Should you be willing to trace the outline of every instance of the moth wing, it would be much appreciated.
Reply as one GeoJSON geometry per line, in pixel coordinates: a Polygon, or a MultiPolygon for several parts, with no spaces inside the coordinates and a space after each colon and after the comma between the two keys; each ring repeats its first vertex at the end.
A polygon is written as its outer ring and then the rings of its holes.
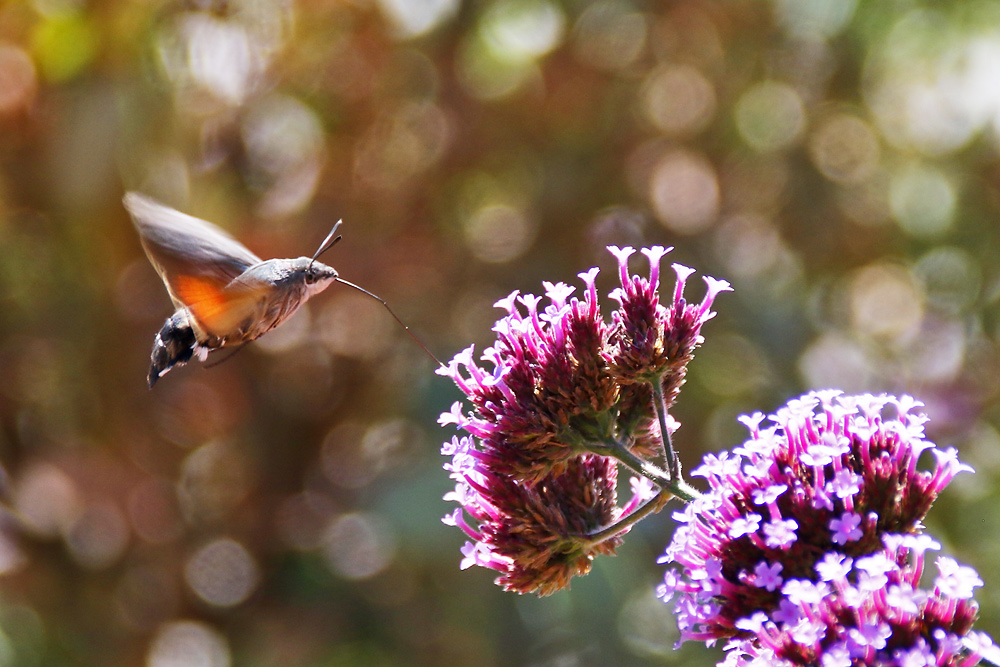
{"type": "Polygon", "coordinates": [[[131,215],[146,254],[164,282],[176,306],[191,306],[181,293],[205,296],[209,287],[218,292],[253,265],[260,263],[261,259],[223,230],[208,222],[179,212],[139,193],[128,192],[122,202],[131,215]],[[199,286],[183,289],[179,283],[190,278],[199,286]]]}

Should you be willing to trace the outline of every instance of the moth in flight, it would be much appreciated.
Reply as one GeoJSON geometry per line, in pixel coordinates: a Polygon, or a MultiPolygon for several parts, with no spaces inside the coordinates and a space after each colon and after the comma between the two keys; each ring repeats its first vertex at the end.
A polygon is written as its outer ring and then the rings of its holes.
{"type": "Polygon", "coordinates": [[[301,305],[339,279],[337,271],[316,259],[341,239],[336,234],[341,222],[337,223],[312,257],[262,260],[226,232],[206,221],[184,214],[141,194],[129,191],[122,200],[133,220],[148,258],[161,277],[176,309],[155,336],[148,378],[150,389],[165,373],[197,356],[203,362],[211,351],[226,347],[238,347],[258,338],[287,320],[301,305]]]}

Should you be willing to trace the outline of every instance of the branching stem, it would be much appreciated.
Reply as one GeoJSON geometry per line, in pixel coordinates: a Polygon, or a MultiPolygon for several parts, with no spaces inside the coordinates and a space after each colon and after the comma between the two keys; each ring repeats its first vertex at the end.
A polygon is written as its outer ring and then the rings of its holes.
{"type": "Polygon", "coordinates": [[[663,470],[651,462],[634,453],[627,444],[610,437],[602,442],[586,442],[582,448],[594,454],[612,457],[636,473],[650,480],[661,489],[656,495],[634,511],[612,524],[586,536],[588,546],[596,545],[621,533],[651,513],[659,511],[672,496],[688,503],[699,497],[698,491],[686,484],[682,478],[680,462],[673,447],[671,433],[668,427],[664,396],[660,379],[656,378],[651,384],[653,393],[653,406],[657,416],[664,459],[667,470],[663,470]]]}
{"type": "Polygon", "coordinates": [[[604,443],[589,443],[586,448],[590,452],[604,456],[612,457],[636,473],[650,480],[663,491],[667,492],[685,502],[691,502],[700,495],[696,490],[688,485],[678,476],[674,477],[651,462],[635,454],[625,444],[614,441],[604,443]]]}
{"type": "Polygon", "coordinates": [[[607,540],[621,533],[650,514],[660,509],[669,499],[673,494],[666,489],[662,489],[659,493],[634,511],[613,524],[588,535],[588,540],[585,546],[591,547],[607,540]]]}

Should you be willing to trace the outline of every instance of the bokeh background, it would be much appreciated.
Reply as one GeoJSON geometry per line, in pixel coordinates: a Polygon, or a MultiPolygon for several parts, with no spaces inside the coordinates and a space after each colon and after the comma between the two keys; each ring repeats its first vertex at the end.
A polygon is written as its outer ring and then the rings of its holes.
{"type": "Polygon", "coordinates": [[[503,593],[484,569],[458,571],[463,534],[440,523],[449,484],[437,449],[453,434],[435,421],[459,394],[375,301],[335,285],[289,322],[219,367],[175,369],[151,393],[144,384],[152,338],[172,308],[119,202],[131,188],[224,226],[264,258],[309,255],[339,217],[346,239],[325,258],[348,278],[382,295],[440,357],[489,342],[495,302],[515,289],[538,293],[542,280],[578,282],[575,274],[599,264],[605,292],[614,285],[614,264],[604,245],[674,245],[673,259],[734,284],[721,298],[674,412],[683,425],[676,438],[685,465],[743,440],[738,413],[771,410],[809,388],[909,392],[927,403],[931,436],[978,470],[955,481],[926,521],[947,552],[983,574],[981,629],[1000,636],[1000,416],[996,401],[1000,380],[1000,5],[992,0],[597,0],[5,0],[0,3],[0,453],[12,515],[0,537],[0,665],[208,666],[715,664],[722,651],[689,644],[678,650],[670,611],[652,596],[662,571],[654,564],[674,529],[668,510],[632,531],[616,557],[603,558],[568,591],[542,599],[503,593]]]}

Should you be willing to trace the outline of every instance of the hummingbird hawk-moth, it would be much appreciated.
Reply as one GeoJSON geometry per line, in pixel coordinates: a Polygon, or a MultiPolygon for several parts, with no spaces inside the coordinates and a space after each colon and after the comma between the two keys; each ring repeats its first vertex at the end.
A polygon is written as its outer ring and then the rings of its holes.
{"type": "Polygon", "coordinates": [[[337,223],[312,257],[262,260],[226,232],[211,223],[182,213],[141,194],[129,191],[122,200],[133,220],[146,254],[163,281],[176,309],[155,336],[148,377],[149,388],[174,367],[185,364],[194,356],[204,361],[210,352],[221,348],[241,346],[260,337],[286,320],[311,297],[323,291],[338,278],[338,271],[316,259],[340,239],[336,234],[341,222],[337,223]]]}

